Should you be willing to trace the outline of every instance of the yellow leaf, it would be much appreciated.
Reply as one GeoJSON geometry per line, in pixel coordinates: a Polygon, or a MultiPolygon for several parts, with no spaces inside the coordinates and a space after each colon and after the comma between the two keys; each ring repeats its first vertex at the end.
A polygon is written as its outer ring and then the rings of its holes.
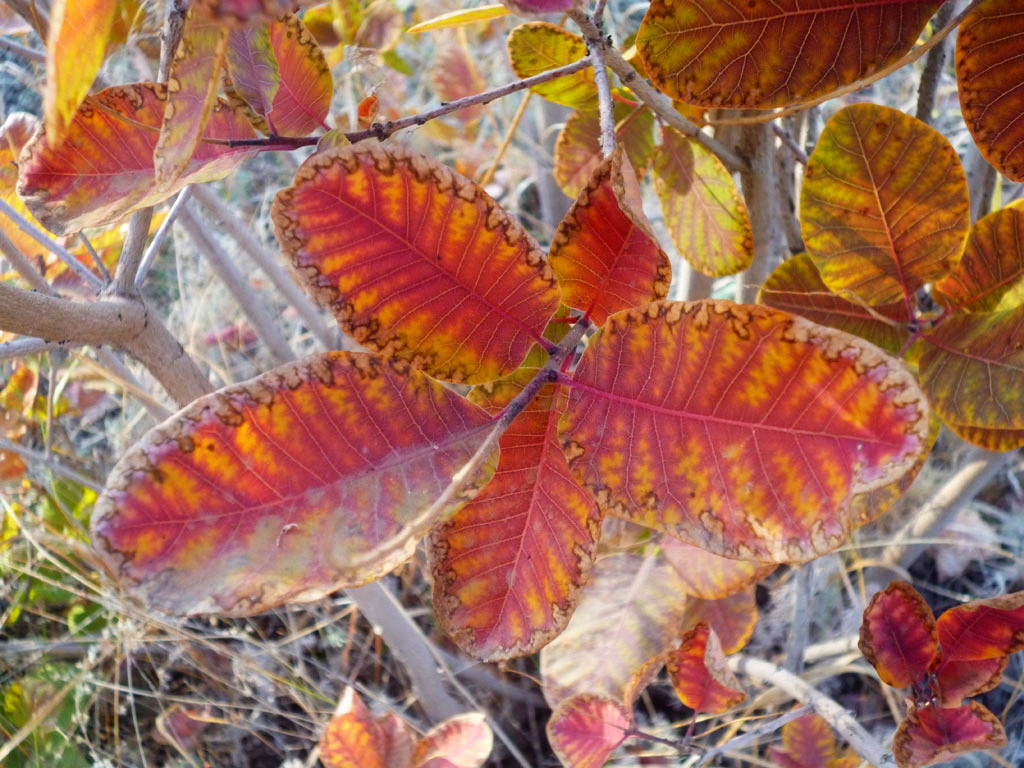
{"type": "Polygon", "coordinates": [[[406,32],[413,34],[440,29],[464,26],[475,22],[484,21],[508,15],[509,11],[504,5],[496,4],[467,9],[463,9],[440,15],[410,27],[406,32]]]}

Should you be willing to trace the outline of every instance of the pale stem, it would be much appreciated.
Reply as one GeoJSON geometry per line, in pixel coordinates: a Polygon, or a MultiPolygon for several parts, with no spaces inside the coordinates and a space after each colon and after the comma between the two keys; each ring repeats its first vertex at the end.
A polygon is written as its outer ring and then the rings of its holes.
{"type": "Polygon", "coordinates": [[[6,37],[0,37],[0,49],[6,50],[34,63],[45,64],[46,60],[46,56],[45,52],[35,50],[22,45],[6,37]]]}
{"type": "Polygon", "coordinates": [[[113,289],[114,293],[120,296],[129,296],[135,294],[135,282],[138,269],[142,258],[146,240],[148,236],[153,214],[153,207],[147,207],[136,211],[130,216],[128,232],[116,268],[113,289]]]}
{"type": "Polygon", "coordinates": [[[98,291],[104,286],[103,281],[85,267],[69,252],[50,238],[15,210],[5,201],[0,198],[0,212],[4,213],[20,230],[31,237],[46,249],[55,255],[67,266],[82,277],[88,283],[98,291]]]}
{"type": "Polygon", "coordinates": [[[110,283],[112,279],[108,269],[88,238],[84,233],[79,232],[77,238],[84,248],[88,251],[93,262],[97,270],[100,274],[105,283],[110,283]]]}
{"type": "Polygon", "coordinates": [[[749,731],[735,737],[720,745],[705,752],[689,764],[695,768],[706,764],[712,760],[727,753],[743,749],[760,739],[777,731],[787,724],[814,711],[810,705],[804,705],[778,717],[762,723],[749,731]]]}
{"type": "Polygon", "coordinates": [[[743,152],[749,160],[749,166],[740,172],[743,197],[749,212],[753,239],[753,255],[750,267],[737,276],[736,302],[742,304],[753,303],[759,289],[779,259],[781,247],[778,202],[778,193],[775,176],[774,135],[769,125],[744,126],[742,137],[743,152]]]}
{"type": "Polygon", "coordinates": [[[190,198],[193,190],[193,186],[186,186],[177,195],[167,215],[160,225],[149,246],[145,251],[137,270],[135,280],[135,290],[140,289],[154,262],[159,251],[171,232],[175,221],[182,208],[190,198]]]}

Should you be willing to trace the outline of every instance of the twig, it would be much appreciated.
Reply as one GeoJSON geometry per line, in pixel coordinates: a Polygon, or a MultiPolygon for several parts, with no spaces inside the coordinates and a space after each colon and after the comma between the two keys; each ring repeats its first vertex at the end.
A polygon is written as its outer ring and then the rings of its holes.
{"type": "Polygon", "coordinates": [[[172,414],[169,410],[148,392],[122,361],[109,348],[95,348],[96,362],[84,355],[77,355],[78,359],[86,365],[94,367],[103,375],[107,377],[122,387],[130,394],[139,400],[148,413],[158,422],[162,422],[172,414]]]}
{"type": "Polygon", "coordinates": [[[882,552],[881,560],[889,564],[908,567],[927,546],[915,542],[947,527],[957,516],[993,478],[1019,456],[1016,452],[994,453],[975,448],[970,452],[967,462],[951,477],[892,539],[882,552]]]}
{"type": "Polygon", "coordinates": [[[166,217],[161,223],[150,244],[143,255],[137,270],[135,280],[135,287],[136,291],[140,289],[159,251],[172,229],[175,221],[182,208],[191,197],[193,186],[186,186],[177,195],[166,217]]]}
{"type": "MultiPolygon", "coordinates": [[[[930,125],[932,124],[932,114],[934,110],[936,95],[947,53],[947,44],[948,38],[944,38],[928,52],[918,88],[918,98],[915,116],[920,120],[930,125]]],[[[933,19],[933,23],[939,27],[944,27],[948,22],[956,4],[953,0],[949,0],[939,8],[933,19]]]]}
{"type": "Polygon", "coordinates": [[[161,40],[161,48],[158,75],[158,82],[167,83],[171,64],[178,47],[181,41],[188,9],[189,0],[171,0],[167,6],[167,13],[163,27],[160,34],[161,40]]]}
{"type": "Polygon", "coordinates": [[[271,253],[255,236],[251,228],[246,226],[232,209],[208,187],[198,186],[193,188],[196,199],[216,219],[220,221],[226,231],[261,269],[287,301],[294,308],[309,330],[325,349],[332,349],[335,345],[334,339],[321,311],[292,277],[280,266],[280,258],[271,253]]]}
{"type": "Polygon", "coordinates": [[[17,358],[49,350],[68,349],[74,343],[48,341],[43,339],[30,337],[22,338],[0,343],[0,361],[17,358]]]}
{"type": "Polygon", "coordinates": [[[737,654],[728,659],[731,668],[777,687],[801,703],[809,705],[865,760],[876,767],[895,766],[894,757],[865,730],[849,712],[832,699],[814,688],[800,678],[766,661],[737,654]]]}
{"type": "Polygon", "coordinates": [[[32,462],[32,464],[44,466],[59,475],[80,485],[98,492],[103,488],[99,483],[64,465],[47,454],[27,448],[0,436],[0,450],[14,453],[32,462]]]}
{"type": "Polygon", "coordinates": [[[586,32],[585,38],[593,68],[599,104],[600,144],[602,155],[606,157],[613,153],[616,144],[614,106],[605,61],[605,52],[608,47],[608,42],[605,36],[602,22],[599,12],[592,17],[579,10],[569,10],[568,15],[586,32]]]}
{"type": "Polygon", "coordinates": [[[811,705],[804,705],[773,719],[762,723],[751,730],[733,738],[720,745],[705,752],[692,764],[694,768],[706,764],[715,758],[728,752],[732,752],[745,748],[759,739],[775,732],[787,724],[813,711],[811,705]]]}
{"type": "Polygon", "coordinates": [[[779,257],[780,247],[780,212],[777,205],[778,195],[775,178],[774,137],[771,128],[765,125],[743,127],[743,152],[749,160],[748,166],[740,172],[742,191],[750,217],[753,240],[753,255],[750,267],[738,275],[736,299],[738,303],[753,303],[756,293],[773,268],[779,257]]]}
{"type": "Polygon", "coordinates": [[[97,270],[100,274],[104,282],[109,284],[112,278],[107,268],[102,259],[93,246],[91,242],[83,232],[79,232],[77,238],[82,245],[88,252],[97,270]]]}
{"type": "Polygon", "coordinates": [[[800,164],[806,166],[809,161],[809,157],[797,143],[789,131],[779,124],[772,122],[772,129],[776,136],[780,138],[800,164]]]}
{"type": "Polygon", "coordinates": [[[56,293],[45,279],[24,255],[6,235],[1,229],[0,231],[0,250],[23,279],[31,285],[33,289],[47,294],[56,295],[56,293]]]}
{"type": "Polygon", "coordinates": [[[104,285],[101,279],[94,274],[83,265],[69,252],[50,238],[10,206],[7,202],[0,200],[0,210],[23,232],[27,234],[56,256],[97,290],[101,289],[104,285]]]}
{"type": "Polygon", "coordinates": [[[246,278],[232,261],[226,258],[219,247],[212,241],[207,232],[190,209],[186,207],[179,213],[179,221],[197,249],[217,276],[227,288],[261,339],[267,346],[278,363],[292,362],[296,357],[287,340],[246,278]]]}
{"type": "Polygon", "coordinates": [[[152,219],[153,207],[147,207],[134,212],[131,216],[127,235],[118,260],[114,280],[113,290],[116,295],[123,296],[129,296],[135,293],[135,282],[138,269],[142,258],[152,219]]]}
{"type": "Polygon", "coordinates": [[[6,37],[0,37],[0,48],[15,54],[29,61],[36,63],[45,64],[46,60],[46,56],[45,52],[35,50],[22,45],[13,41],[6,37]]]}
{"type": "Polygon", "coordinates": [[[969,141],[964,162],[968,184],[972,223],[990,213],[995,187],[997,180],[997,173],[995,169],[981,153],[974,141],[969,141]]]}

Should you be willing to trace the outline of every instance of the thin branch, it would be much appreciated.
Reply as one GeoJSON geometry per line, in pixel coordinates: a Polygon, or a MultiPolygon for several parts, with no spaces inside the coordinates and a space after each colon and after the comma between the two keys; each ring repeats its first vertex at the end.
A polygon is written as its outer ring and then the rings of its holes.
{"type": "Polygon", "coordinates": [[[753,255],[750,267],[738,275],[736,299],[738,303],[753,303],[758,290],[777,262],[780,252],[780,236],[778,198],[775,175],[774,136],[769,125],[756,125],[743,127],[743,152],[749,160],[749,166],[740,173],[743,197],[749,212],[753,239],[753,255]]]}
{"type": "Polygon", "coordinates": [[[969,141],[965,154],[964,163],[968,183],[972,222],[976,221],[989,213],[991,209],[997,177],[997,173],[995,169],[981,153],[974,141],[969,141]]]}
{"type": "Polygon", "coordinates": [[[172,229],[175,221],[182,208],[191,197],[193,186],[186,186],[177,195],[166,217],[161,223],[150,244],[143,255],[135,276],[135,287],[136,291],[140,289],[146,278],[159,251],[172,229]]]}
{"type": "Polygon", "coordinates": [[[0,231],[0,250],[23,279],[36,290],[51,295],[57,295],[54,290],[34,266],[5,234],[1,229],[0,231]]]}
{"type": "Polygon", "coordinates": [[[17,358],[50,350],[65,350],[72,346],[78,346],[72,342],[57,342],[44,340],[39,338],[27,337],[0,343],[0,361],[17,358]]]}
{"type": "Polygon", "coordinates": [[[229,206],[212,190],[205,186],[198,186],[194,188],[196,200],[216,219],[223,225],[224,229],[262,270],[290,305],[294,308],[309,330],[325,349],[335,348],[335,340],[321,310],[290,274],[282,268],[279,257],[269,251],[256,237],[251,226],[247,226],[229,206]]]}
{"type": "Polygon", "coordinates": [[[131,215],[128,232],[117,263],[113,288],[115,294],[121,296],[127,296],[135,294],[135,281],[149,232],[153,214],[153,207],[147,207],[136,211],[131,215]]]}
{"type": "MultiPolygon", "coordinates": [[[[947,54],[948,44],[948,38],[944,38],[928,52],[920,80],[918,91],[918,100],[915,115],[919,120],[931,125],[936,96],[947,54]]],[[[953,12],[955,4],[954,0],[947,0],[938,10],[933,19],[935,26],[944,27],[948,22],[953,12]]]]}
{"type": "Polygon", "coordinates": [[[4,213],[20,230],[34,239],[46,249],[55,255],[70,268],[82,277],[93,287],[98,291],[104,287],[103,281],[89,270],[64,248],[51,239],[14,209],[5,201],[0,198],[0,212],[4,213]]]}
{"type": "Polygon", "coordinates": [[[614,152],[616,143],[614,107],[608,75],[605,63],[605,52],[610,45],[605,35],[600,14],[596,12],[593,18],[579,10],[571,10],[567,13],[581,28],[587,31],[585,38],[593,68],[599,106],[600,146],[603,156],[607,157],[614,152]]]}
{"type": "Polygon", "coordinates": [[[777,123],[772,123],[772,129],[776,136],[781,139],[799,163],[805,166],[809,163],[809,158],[805,151],[799,146],[789,131],[777,123]]]}
{"type": "Polygon", "coordinates": [[[89,253],[94,265],[105,283],[110,283],[112,278],[107,268],[102,259],[93,246],[91,242],[83,232],[79,232],[77,238],[82,245],[89,253]]]}
{"type": "Polygon", "coordinates": [[[486,187],[493,179],[496,172],[499,167],[504,156],[516,135],[520,124],[533,95],[533,91],[528,91],[524,96],[518,107],[490,164],[483,176],[479,179],[478,184],[482,187],[486,187]]]}
{"type": "Polygon", "coordinates": [[[45,52],[29,48],[13,41],[6,37],[0,37],[0,48],[15,54],[31,62],[42,64],[46,64],[46,56],[45,52]]]}
{"type": "Polygon", "coordinates": [[[222,251],[213,241],[194,213],[187,206],[179,213],[179,220],[198,251],[205,258],[206,262],[232,295],[238,305],[279,364],[294,361],[296,357],[287,340],[272,318],[263,301],[256,293],[249,282],[234,263],[224,255],[222,251]]]}
{"type": "Polygon", "coordinates": [[[163,27],[160,34],[161,40],[161,49],[158,76],[158,82],[167,84],[168,80],[170,67],[182,37],[189,4],[189,0],[171,0],[167,6],[167,13],[163,27]]]}
{"type": "Polygon", "coordinates": [[[811,705],[803,705],[774,719],[764,722],[749,731],[730,739],[724,743],[705,752],[693,764],[694,768],[704,765],[716,758],[728,752],[733,752],[745,748],[757,740],[775,732],[787,724],[813,711],[811,705]]]}
{"type": "Polygon", "coordinates": [[[800,678],[766,661],[738,654],[728,658],[729,666],[734,670],[751,676],[780,689],[799,702],[810,705],[865,761],[879,768],[896,765],[893,755],[869,734],[850,713],[834,700],[817,690],[800,678]]]}

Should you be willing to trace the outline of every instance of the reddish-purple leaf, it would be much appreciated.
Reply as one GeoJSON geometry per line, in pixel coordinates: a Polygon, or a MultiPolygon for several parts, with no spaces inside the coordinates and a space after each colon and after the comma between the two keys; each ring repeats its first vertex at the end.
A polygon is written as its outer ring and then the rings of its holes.
{"type": "Polygon", "coordinates": [[[990,690],[999,684],[1009,661],[1009,656],[1001,656],[978,660],[949,660],[942,658],[941,651],[932,662],[932,671],[935,677],[933,685],[940,707],[959,707],[964,698],[972,697],[990,690]]]}
{"type": "Polygon", "coordinates": [[[632,725],[632,714],[615,700],[591,694],[580,694],[565,701],[555,708],[547,727],[549,742],[565,768],[601,768],[612,754],[625,740],[628,730],[632,725]]]}
{"type": "Polygon", "coordinates": [[[904,688],[919,682],[927,675],[928,667],[937,648],[936,624],[932,611],[923,598],[911,585],[902,581],[894,581],[883,590],[875,594],[864,613],[860,633],[859,648],[878,673],[883,682],[893,687],[904,688]]]}
{"type": "Polygon", "coordinates": [[[897,730],[893,740],[893,751],[900,768],[919,768],[948,760],[954,756],[965,752],[998,748],[1007,744],[1005,731],[999,719],[977,701],[971,701],[968,706],[946,709],[929,706],[919,709],[911,705],[905,718],[897,730]]]}
{"type": "Polygon", "coordinates": [[[1012,654],[1024,649],[1024,592],[1018,592],[987,599],[974,601],[949,609],[938,618],[937,631],[943,658],[950,661],[991,659],[1012,654]]]}

